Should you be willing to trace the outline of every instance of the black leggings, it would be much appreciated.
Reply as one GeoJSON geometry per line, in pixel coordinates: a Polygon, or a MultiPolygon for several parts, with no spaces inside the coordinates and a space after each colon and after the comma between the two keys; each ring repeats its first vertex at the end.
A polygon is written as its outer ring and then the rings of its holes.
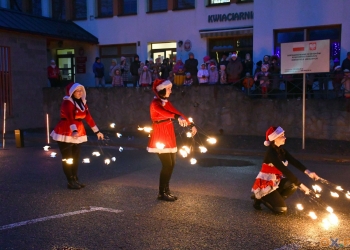
{"type": "Polygon", "coordinates": [[[172,174],[175,164],[176,153],[161,153],[163,154],[158,154],[158,156],[162,164],[162,168],[160,173],[159,186],[159,190],[161,191],[165,188],[169,186],[169,184],[172,174]]]}
{"type": "Polygon", "coordinates": [[[67,180],[70,180],[71,177],[76,176],[77,176],[80,156],[80,148],[81,148],[80,144],[61,142],[57,141],[62,157],[62,160],[72,158],[73,160],[73,164],[67,164],[67,162],[66,161],[62,161],[62,165],[64,173],[66,176],[67,180]]]}
{"type": "Polygon", "coordinates": [[[275,190],[267,195],[262,197],[261,200],[263,204],[275,213],[279,214],[284,213],[287,211],[287,207],[285,202],[285,198],[286,199],[290,196],[297,190],[297,186],[291,182],[286,178],[283,178],[280,182],[279,187],[275,190]]]}

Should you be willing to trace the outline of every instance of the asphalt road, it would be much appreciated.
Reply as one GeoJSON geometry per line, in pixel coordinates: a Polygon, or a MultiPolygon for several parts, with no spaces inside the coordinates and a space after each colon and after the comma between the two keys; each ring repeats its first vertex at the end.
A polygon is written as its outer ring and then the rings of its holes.
{"type": "MultiPolygon", "coordinates": [[[[349,215],[350,201],[342,197],[335,199],[330,197],[325,185],[322,200],[333,208],[339,219],[339,224],[326,230],[322,225],[322,218],[326,213],[325,208],[310,203],[310,199],[299,191],[287,201],[289,208],[288,215],[276,216],[264,207],[262,212],[254,210],[250,198],[250,190],[261,164],[261,155],[209,154],[196,154],[198,164],[191,165],[188,158],[178,158],[171,182],[171,190],[180,198],[175,202],[166,202],[156,200],[160,167],[160,163],[157,157],[138,147],[125,147],[121,153],[118,146],[105,146],[87,145],[82,148],[82,158],[89,157],[91,162],[80,166],[80,178],[87,186],[80,190],[70,190],[66,188],[66,183],[61,166],[61,157],[50,158],[50,152],[59,152],[54,143],[48,152],[43,150],[44,144],[30,143],[19,149],[10,141],[5,149],[0,151],[0,249],[120,249],[274,249],[317,249],[340,248],[342,244],[350,244],[349,215]],[[312,209],[320,217],[313,221],[306,213],[312,209]],[[300,212],[295,207],[296,202],[301,202],[305,207],[305,211],[300,212]],[[106,165],[103,160],[107,158],[116,157],[116,161],[106,165]],[[99,157],[92,157],[92,152],[97,150],[103,154],[99,157]]],[[[322,177],[343,186],[344,190],[350,190],[348,178],[350,171],[348,163],[333,161],[321,161],[317,159],[307,159],[304,163],[322,177]]],[[[294,171],[300,179],[310,187],[314,183],[303,174],[294,171]]]]}

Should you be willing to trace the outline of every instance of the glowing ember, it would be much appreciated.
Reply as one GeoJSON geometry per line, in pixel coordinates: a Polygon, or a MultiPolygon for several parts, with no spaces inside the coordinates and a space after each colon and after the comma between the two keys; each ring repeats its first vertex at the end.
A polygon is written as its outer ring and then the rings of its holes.
{"type": "Polygon", "coordinates": [[[350,199],[350,192],[348,191],[347,190],[346,197],[346,198],[350,199]]]}
{"type": "Polygon", "coordinates": [[[340,191],[343,191],[343,188],[341,186],[337,186],[336,189],[340,191]]]}
{"type": "Polygon", "coordinates": [[[139,131],[145,130],[143,128],[139,127],[138,128],[139,131]]]}
{"type": "Polygon", "coordinates": [[[150,127],[144,127],[143,130],[148,133],[153,129],[150,127]]]}
{"type": "Polygon", "coordinates": [[[50,146],[44,146],[43,149],[44,147],[44,151],[49,151],[50,146]]]}
{"type": "Polygon", "coordinates": [[[115,123],[111,123],[110,126],[111,128],[115,128],[115,123]]]}
{"type": "Polygon", "coordinates": [[[123,148],[121,147],[119,147],[119,152],[122,152],[123,150],[123,148]]]}
{"type": "Polygon", "coordinates": [[[97,157],[101,155],[100,154],[98,151],[96,151],[92,153],[92,155],[97,156],[97,157]]]}
{"type": "Polygon", "coordinates": [[[331,213],[330,215],[329,213],[328,220],[329,220],[331,224],[336,225],[339,223],[339,220],[337,216],[333,213],[331,213]]]}
{"type": "Polygon", "coordinates": [[[116,161],[116,157],[112,157],[111,159],[114,163],[116,161]]]}
{"type": "Polygon", "coordinates": [[[192,133],[191,132],[187,132],[186,135],[189,139],[190,138],[192,137],[192,133]]]}
{"type": "Polygon", "coordinates": [[[66,161],[67,164],[73,164],[73,158],[69,158],[67,159],[62,159],[62,161],[66,161]]]}
{"type": "Polygon", "coordinates": [[[90,163],[90,159],[88,158],[84,158],[82,162],[85,163],[90,163]]]}
{"type": "Polygon", "coordinates": [[[320,198],[321,196],[321,194],[315,194],[316,198],[320,198]]]}
{"type": "Polygon", "coordinates": [[[193,165],[197,163],[197,160],[195,158],[191,158],[190,161],[191,164],[193,165]]]}
{"type": "Polygon", "coordinates": [[[335,192],[331,192],[333,191],[330,192],[332,197],[334,197],[338,198],[339,196],[339,194],[335,192]]]}
{"type": "Polygon", "coordinates": [[[50,154],[50,157],[55,158],[57,153],[53,152],[50,154]]]}
{"type": "Polygon", "coordinates": [[[203,146],[199,146],[200,152],[202,153],[206,153],[207,152],[207,148],[203,146]]]}
{"type": "Polygon", "coordinates": [[[298,210],[303,210],[305,208],[301,205],[303,204],[297,204],[296,206],[298,210]]]}
{"type": "Polygon", "coordinates": [[[119,138],[123,135],[119,133],[116,133],[116,136],[119,138]]]}
{"type": "Polygon", "coordinates": [[[111,164],[110,163],[110,159],[105,159],[104,163],[107,165],[111,164]]]}
{"type": "Polygon", "coordinates": [[[189,117],[188,119],[192,124],[193,122],[193,118],[189,117]]]}
{"type": "Polygon", "coordinates": [[[163,143],[157,142],[156,144],[156,148],[159,149],[164,149],[165,145],[163,143]]]}
{"type": "Polygon", "coordinates": [[[190,154],[190,148],[187,146],[183,146],[182,149],[183,149],[188,153],[186,154],[190,154]]]}
{"type": "Polygon", "coordinates": [[[327,231],[331,225],[330,221],[326,218],[322,220],[322,225],[327,231]]]}
{"type": "Polygon", "coordinates": [[[315,213],[311,211],[310,213],[309,211],[309,216],[313,219],[317,219],[317,217],[315,213]]]}
{"type": "Polygon", "coordinates": [[[180,148],[179,152],[183,158],[186,158],[188,155],[186,151],[187,150],[181,149],[180,148]]]}
{"type": "Polygon", "coordinates": [[[208,138],[207,141],[211,144],[215,144],[217,142],[215,138],[208,138]]]}
{"type": "Polygon", "coordinates": [[[322,190],[323,189],[319,186],[317,185],[312,185],[312,189],[313,188],[315,192],[321,192],[322,190]]]}
{"type": "Polygon", "coordinates": [[[333,208],[329,206],[325,209],[329,212],[332,213],[333,213],[333,208]]]}

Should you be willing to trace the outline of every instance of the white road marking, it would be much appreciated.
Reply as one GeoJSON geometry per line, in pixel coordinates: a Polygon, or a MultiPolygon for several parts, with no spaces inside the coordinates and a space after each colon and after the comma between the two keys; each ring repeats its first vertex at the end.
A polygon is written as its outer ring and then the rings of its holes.
{"type": "Polygon", "coordinates": [[[41,222],[53,219],[61,218],[69,216],[97,211],[102,211],[115,213],[119,213],[123,212],[123,210],[119,210],[107,208],[90,206],[89,208],[80,210],[79,211],[69,212],[67,213],[50,216],[40,218],[24,221],[11,224],[2,226],[0,226],[0,231],[2,230],[11,229],[13,228],[22,226],[32,224],[39,222],[41,222]]]}

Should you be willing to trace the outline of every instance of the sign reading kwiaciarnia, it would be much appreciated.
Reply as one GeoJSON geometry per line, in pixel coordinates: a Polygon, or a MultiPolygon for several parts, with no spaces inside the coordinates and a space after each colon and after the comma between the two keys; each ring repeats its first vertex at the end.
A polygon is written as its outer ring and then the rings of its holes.
{"type": "Polygon", "coordinates": [[[281,74],[313,73],[318,72],[329,72],[330,68],[330,40],[319,40],[315,41],[310,41],[291,43],[281,43],[281,74]]]}

